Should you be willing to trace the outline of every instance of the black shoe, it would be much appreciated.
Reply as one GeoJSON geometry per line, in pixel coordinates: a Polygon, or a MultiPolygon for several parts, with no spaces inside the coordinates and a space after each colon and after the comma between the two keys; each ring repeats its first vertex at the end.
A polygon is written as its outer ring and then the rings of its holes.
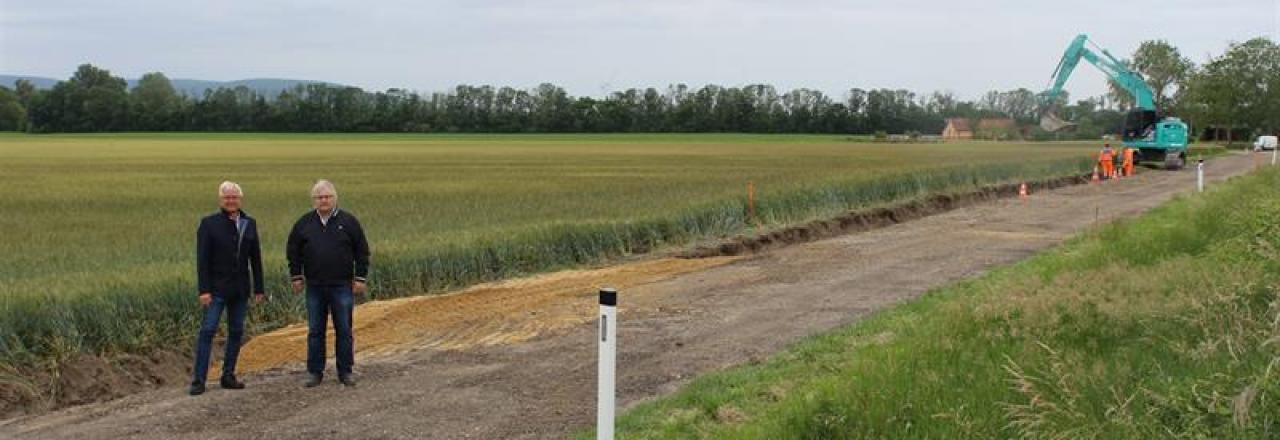
{"type": "Polygon", "coordinates": [[[309,388],[314,387],[320,385],[323,379],[323,375],[317,374],[311,374],[309,379],[304,383],[304,387],[309,388]]]}
{"type": "Polygon", "coordinates": [[[189,395],[193,396],[202,395],[205,391],[205,384],[202,382],[193,382],[190,386],[188,391],[189,395]]]}
{"type": "Polygon", "coordinates": [[[349,373],[344,375],[339,375],[339,382],[343,385],[349,387],[355,387],[356,383],[353,377],[349,373]]]}
{"type": "Polygon", "coordinates": [[[237,380],[234,375],[229,376],[223,376],[220,381],[221,388],[226,389],[230,389],[237,390],[245,388],[244,383],[237,380]]]}

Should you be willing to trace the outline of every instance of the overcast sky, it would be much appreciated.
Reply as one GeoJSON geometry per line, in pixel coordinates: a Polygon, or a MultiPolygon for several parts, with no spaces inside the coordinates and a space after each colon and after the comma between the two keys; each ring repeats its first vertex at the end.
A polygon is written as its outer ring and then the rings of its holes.
{"type": "MultiPolygon", "coordinates": [[[[1128,56],[1143,39],[1166,39],[1197,63],[1222,52],[1228,43],[1265,35],[1280,42],[1280,0],[1028,0],[972,1],[888,0],[874,1],[795,0],[717,1],[685,0],[551,0],[367,1],[351,2],[303,0],[138,1],[0,0],[0,73],[66,78],[79,63],[90,62],[127,78],[158,70],[173,78],[225,80],[267,77],[323,80],[378,90],[394,87],[437,92],[461,83],[531,87],[545,81],[561,85],[574,94],[602,95],[602,91],[675,83],[735,85],[770,83],[785,89],[810,86],[841,97],[848,88],[905,88],[919,92],[946,89],[971,100],[989,89],[1043,88],[1067,43],[1080,32],[1117,55],[1128,56]]],[[[1101,73],[1085,65],[1066,86],[1074,98],[1099,94],[1106,89],[1101,73]]]]}

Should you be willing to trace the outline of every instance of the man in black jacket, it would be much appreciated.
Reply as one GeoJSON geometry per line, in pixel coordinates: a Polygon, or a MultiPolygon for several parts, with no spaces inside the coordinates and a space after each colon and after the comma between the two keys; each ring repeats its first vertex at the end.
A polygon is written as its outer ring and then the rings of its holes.
{"type": "Polygon", "coordinates": [[[325,363],[325,339],[328,316],[332,316],[335,335],[335,356],[339,381],[346,386],[353,386],[354,343],[352,332],[353,296],[365,293],[370,251],[363,230],[355,215],[337,208],[337,194],[334,185],[326,180],[319,180],[312,189],[313,210],[302,216],[295,224],[288,238],[287,255],[294,293],[301,292],[305,286],[308,318],[307,369],[310,375],[305,387],[314,387],[322,382],[325,363]]]}
{"type": "Polygon", "coordinates": [[[220,385],[226,389],[242,389],[245,385],[235,378],[235,367],[241,344],[251,285],[255,304],[265,299],[263,284],[261,255],[256,222],[240,209],[243,192],[237,184],[227,181],[219,186],[220,211],[202,219],[197,230],[197,270],[199,302],[205,311],[196,344],[194,373],[188,394],[197,395],[204,393],[212,341],[223,311],[227,314],[227,338],[220,385]]]}

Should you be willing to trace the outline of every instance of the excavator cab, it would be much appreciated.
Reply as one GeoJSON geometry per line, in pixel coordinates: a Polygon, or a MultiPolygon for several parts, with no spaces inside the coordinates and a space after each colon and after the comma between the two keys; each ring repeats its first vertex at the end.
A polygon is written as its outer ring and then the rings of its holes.
{"type": "Polygon", "coordinates": [[[1143,109],[1136,109],[1129,112],[1126,116],[1122,134],[1123,140],[1127,142],[1142,141],[1146,141],[1150,142],[1155,140],[1156,124],[1160,119],[1155,110],[1143,109]]]}

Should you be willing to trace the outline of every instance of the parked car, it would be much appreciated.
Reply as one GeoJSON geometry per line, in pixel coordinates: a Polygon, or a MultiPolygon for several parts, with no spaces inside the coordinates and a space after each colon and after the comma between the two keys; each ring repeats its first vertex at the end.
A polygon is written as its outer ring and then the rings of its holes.
{"type": "Polygon", "coordinates": [[[1277,136],[1271,135],[1266,135],[1262,136],[1259,136],[1253,145],[1255,150],[1259,151],[1266,150],[1273,150],[1277,148],[1277,136]]]}

